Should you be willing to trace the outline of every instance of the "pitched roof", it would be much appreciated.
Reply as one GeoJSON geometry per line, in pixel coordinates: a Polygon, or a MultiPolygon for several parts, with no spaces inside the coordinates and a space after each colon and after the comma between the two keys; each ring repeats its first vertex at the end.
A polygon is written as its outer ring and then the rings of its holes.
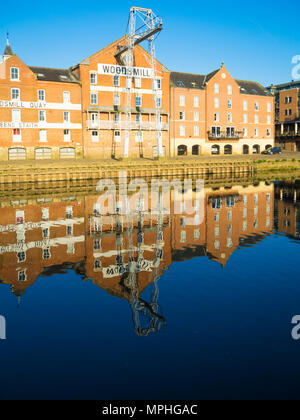
{"type": "Polygon", "coordinates": [[[65,83],[80,83],[80,82],[70,70],[71,69],[58,69],[39,67],[35,67],[29,66],[29,67],[33,73],[35,73],[37,77],[37,80],[44,81],[60,82],[65,83]]]}
{"type": "Polygon", "coordinates": [[[170,75],[170,82],[172,87],[178,87],[190,89],[203,89],[205,81],[206,75],[202,75],[185,73],[177,72],[171,72],[170,75]]]}
{"type": "MultiPolygon", "coordinates": [[[[175,87],[191,89],[204,89],[206,83],[214,77],[219,71],[218,69],[206,75],[193,74],[176,72],[171,72],[170,79],[171,87],[175,87]]],[[[242,94],[246,94],[264,96],[272,96],[272,94],[268,91],[262,85],[257,82],[250,81],[236,80],[237,84],[240,86],[242,94]]]]}
{"type": "Polygon", "coordinates": [[[272,96],[272,94],[264,87],[260,84],[257,82],[240,80],[236,79],[234,80],[237,82],[241,89],[241,93],[244,94],[251,95],[268,96],[272,96]]]}

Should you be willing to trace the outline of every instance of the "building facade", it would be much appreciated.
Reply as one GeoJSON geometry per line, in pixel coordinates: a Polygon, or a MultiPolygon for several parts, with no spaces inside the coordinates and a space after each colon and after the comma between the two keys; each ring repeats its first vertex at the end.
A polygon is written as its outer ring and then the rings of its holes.
{"type": "Polygon", "coordinates": [[[276,145],[281,147],[286,150],[291,151],[300,151],[300,81],[292,81],[292,82],[279,85],[273,85],[268,88],[269,91],[275,95],[275,101],[276,105],[275,112],[275,124],[276,128],[275,133],[276,141],[276,145]]]}
{"type": "Polygon", "coordinates": [[[85,157],[90,159],[153,158],[159,156],[167,156],[235,154],[240,155],[257,154],[274,145],[274,99],[272,94],[258,83],[233,79],[223,63],[221,68],[207,75],[199,75],[171,72],[139,45],[134,46],[134,67],[127,67],[128,55],[124,49],[128,40],[123,37],[69,69],[58,69],[29,67],[12,51],[8,41],[0,66],[0,159],[4,161],[22,159],[73,159],[85,157]]]}
{"type": "Polygon", "coordinates": [[[28,67],[18,56],[14,55],[8,43],[0,67],[0,159],[5,161],[10,160],[27,159],[31,160],[36,159],[83,158],[82,137],[81,88],[78,79],[68,70],[28,67]]]}
{"type": "Polygon", "coordinates": [[[221,68],[207,75],[198,75],[172,72],[170,79],[171,118],[170,122],[171,156],[183,155],[256,154],[274,145],[274,99],[271,93],[258,83],[233,79],[223,63],[221,68]]]}

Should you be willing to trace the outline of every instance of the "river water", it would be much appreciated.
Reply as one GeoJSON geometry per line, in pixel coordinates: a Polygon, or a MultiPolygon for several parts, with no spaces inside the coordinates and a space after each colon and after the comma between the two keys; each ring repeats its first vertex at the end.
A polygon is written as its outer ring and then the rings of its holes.
{"type": "Polygon", "coordinates": [[[150,192],[130,196],[130,207],[117,196],[111,201],[109,211],[103,211],[106,202],[94,186],[88,189],[56,189],[1,193],[0,224],[0,324],[0,345],[0,399],[187,399],[298,398],[300,342],[292,324],[293,317],[300,314],[299,252],[300,248],[300,181],[207,181],[197,190],[195,180],[191,188],[182,188],[186,198],[171,192],[159,190],[154,207],[150,208],[150,192]],[[194,212],[187,213],[187,207],[192,203],[194,212]]]}

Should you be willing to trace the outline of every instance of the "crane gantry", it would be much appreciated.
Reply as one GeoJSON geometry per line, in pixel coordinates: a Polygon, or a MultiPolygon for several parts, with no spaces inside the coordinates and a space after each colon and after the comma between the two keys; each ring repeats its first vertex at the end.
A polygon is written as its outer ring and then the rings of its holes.
{"type": "Polygon", "coordinates": [[[126,75],[126,102],[125,113],[126,117],[123,150],[123,157],[128,159],[129,153],[129,140],[132,127],[131,114],[132,93],[133,91],[132,86],[134,55],[134,47],[144,41],[149,41],[149,49],[152,80],[152,85],[155,114],[155,130],[157,150],[158,157],[163,155],[162,138],[162,134],[161,111],[158,102],[158,91],[157,74],[155,54],[155,35],[161,32],[163,28],[163,21],[150,9],[138,7],[132,7],[130,11],[127,28],[126,44],[119,46],[115,56],[116,60],[121,60],[127,68],[126,75]]]}

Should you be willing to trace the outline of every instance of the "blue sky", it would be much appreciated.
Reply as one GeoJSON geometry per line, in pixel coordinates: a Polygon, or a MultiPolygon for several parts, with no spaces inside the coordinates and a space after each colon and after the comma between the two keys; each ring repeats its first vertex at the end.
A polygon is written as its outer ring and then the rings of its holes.
{"type": "Polygon", "coordinates": [[[300,10],[299,0],[290,0],[287,8],[278,0],[253,1],[249,2],[216,0],[212,2],[191,1],[187,2],[163,1],[132,1],[84,2],[53,0],[49,2],[28,1],[3,2],[1,6],[0,28],[1,52],[5,45],[5,34],[8,29],[13,50],[28,65],[56,67],[63,68],[73,65],[125,34],[129,10],[132,5],[151,8],[164,19],[164,29],[157,41],[157,57],[171,70],[199,73],[207,73],[219,67],[223,60],[233,76],[240,79],[256,80],[265,85],[289,81],[292,77],[292,57],[300,54],[300,30],[296,20],[300,10]],[[294,16],[295,22],[291,23],[294,16]]]}

